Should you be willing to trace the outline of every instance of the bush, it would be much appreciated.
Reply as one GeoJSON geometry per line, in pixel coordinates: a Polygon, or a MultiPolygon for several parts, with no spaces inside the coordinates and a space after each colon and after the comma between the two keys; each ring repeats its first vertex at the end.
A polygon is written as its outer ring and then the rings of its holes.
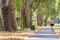
{"type": "Polygon", "coordinates": [[[21,31],[25,29],[25,27],[23,26],[21,27],[20,28],[21,31]]]}

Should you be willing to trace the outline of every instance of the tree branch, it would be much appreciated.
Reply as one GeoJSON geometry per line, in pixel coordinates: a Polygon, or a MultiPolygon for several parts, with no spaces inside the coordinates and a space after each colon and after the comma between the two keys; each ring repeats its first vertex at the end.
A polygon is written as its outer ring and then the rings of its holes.
{"type": "Polygon", "coordinates": [[[5,3],[6,7],[8,7],[9,4],[9,0],[6,0],[6,5],[5,3]]]}
{"type": "Polygon", "coordinates": [[[2,0],[0,0],[0,7],[1,9],[1,4],[2,0]]]}
{"type": "MultiPolygon", "coordinates": [[[[41,0],[39,0],[38,4],[37,4],[35,9],[37,9],[38,5],[39,7],[40,1],[41,0]]],[[[34,9],[33,12],[35,11],[34,9]]]]}

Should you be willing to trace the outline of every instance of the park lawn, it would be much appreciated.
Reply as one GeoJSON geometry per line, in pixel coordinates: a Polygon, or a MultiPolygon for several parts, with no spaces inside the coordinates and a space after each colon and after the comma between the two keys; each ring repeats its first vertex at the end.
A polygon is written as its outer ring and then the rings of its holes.
{"type": "Polygon", "coordinates": [[[60,37],[60,27],[56,27],[55,29],[54,27],[54,30],[59,37],[60,37]]]}
{"type": "Polygon", "coordinates": [[[26,29],[22,31],[14,32],[0,32],[0,40],[4,39],[5,40],[11,40],[9,39],[14,40],[22,40],[26,39],[31,36],[34,35],[34,34],[44,28],[42,27],[37,26],[35,29],[37,30],[30,30],[30,28],[26,29]]]}

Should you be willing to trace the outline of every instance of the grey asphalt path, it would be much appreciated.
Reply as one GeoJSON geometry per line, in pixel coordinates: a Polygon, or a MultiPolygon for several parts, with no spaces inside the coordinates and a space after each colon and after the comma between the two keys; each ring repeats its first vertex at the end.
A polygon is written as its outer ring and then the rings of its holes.
{"type": "Polygon", "coordinates": [[[56,34],[53,29],[53,32],[50,26],[50,28],[47,27],[45,28],[42,30],[41,30],[35,34],[31,37],[25,40],[60,40],[60,39],[56,34]]]}

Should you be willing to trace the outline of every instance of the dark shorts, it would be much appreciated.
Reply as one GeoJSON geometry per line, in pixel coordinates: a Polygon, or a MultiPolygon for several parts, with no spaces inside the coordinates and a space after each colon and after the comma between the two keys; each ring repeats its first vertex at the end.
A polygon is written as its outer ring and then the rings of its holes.
{"type": "Polygon", "coordinates": [[[49,24],[52,26],[54,26],[54,24],[49,24]]]}

